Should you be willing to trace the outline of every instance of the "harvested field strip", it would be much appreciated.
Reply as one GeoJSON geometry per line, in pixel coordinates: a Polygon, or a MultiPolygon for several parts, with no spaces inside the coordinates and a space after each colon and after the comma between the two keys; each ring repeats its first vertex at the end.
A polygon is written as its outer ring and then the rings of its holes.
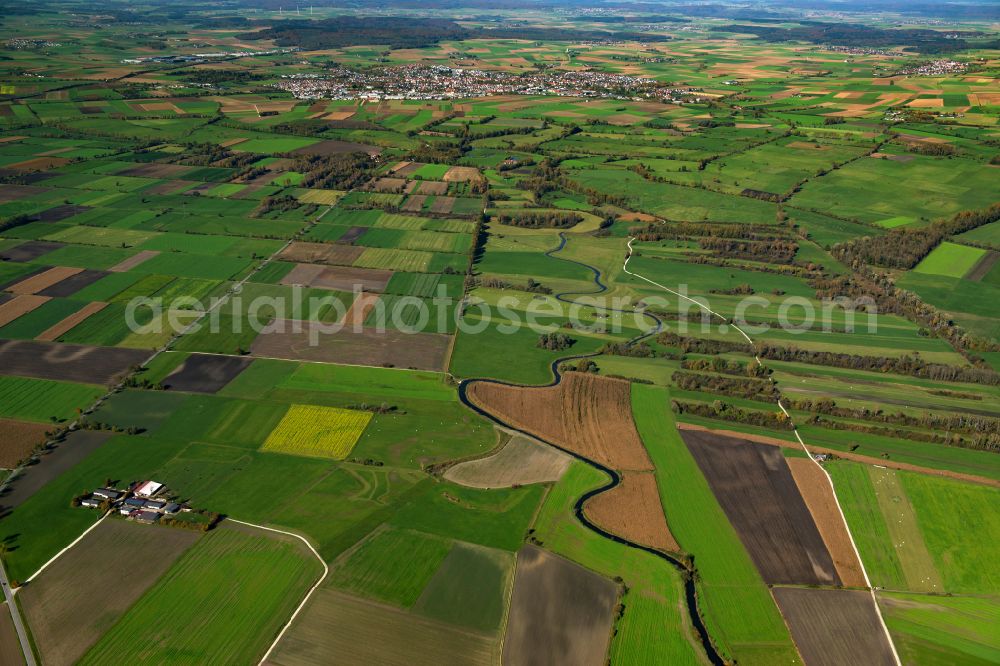
{"type": "Polygon", "coordinates": [[[19,596],[44,664],[60,665],[75,663],[171,566],[200,536],[199,532],[155,526],[143,526],[117,519],[104,521],[44,571],[20,592],[19,596]],[[100,599],[100,612],[93,612],[94,599],[100,599]]]}
{"type": "Polygon", "coordinates": [[[349,454],[372,418],[372,413],[329,407],[322,407],[306,405],[293,405],[260,448],[265,451],[271,451],[306,456],[342,460],[349,454]]]}
{"type": "Polygon", "coordinates": [[[942,591],[944,587],[941,577],[935,566],[934,561],[924,541],[915,510],[899,478],[899,473],[893,470],[873,468],[867,470],[877,499],[878,505],[884,517],[890,541],[894,546],[905,576],[906,589],[912,591],[942,591]]]}
{"type": "Polygon", "coordinates": [[[444,478],[461,485],[478,488],[504,488],[519,485],[557,481],[572,462],[572,458],[559,450],[519,434],[514,434],[498,451],[484,458],[462,462],[451,467],[444,473],[444,478]]]}
{"type": "Polygon", "coordinates": [[[557,386],[538,388],[525,388],[489,382],[475,382],[469,389],[468,396],[473,402],[511,425],[613,469],[622,470],[651,470],[652,466],[633,423],[630,402],[630,386],[628,382],[578,373],[568,373],[557,386]]]}
{"type": "Polygon", "coordinates": [[[1000,252],[994,251],[989,251],[986,255],[981,258],[968,272],[964,277],[968,280],[976,282],[980,282],[992,270],[994,266],[1000,263],[1000,252]]]}
{"type": "Polygon", "coordinates": [[[44,272],[28,278],[6,289],[15,294],[20,294],[24,295],[35,294],[65,279],[82,271],[82,268],[64,267],[54,267],[44,272]]]}
{"type": "Polygon", "coordinates": [[[836,498],[824,473],[813,461],[805,458],[787,458],[786,462],[801,494],[831,555],[838,574],[844,586],[851,587],[866,587],[864,575],[838,507],[836,498]]]}
{"type": "Polygon", "coordinates": [[[342,324],[348,327],[359,327],[363,325],[370,311],[379,302],[379,297],[377,294],[365,293],[361,293],[357,297],[345,315],[342,324]]]}
{"type": "Polygon", "coordinates": [[[108,305],[106,302],[95,301],[87,304],[75,313],[64,319],[48,329],[36,336],[35,340],[48,341],[53,341],[108,305]]]}
{"type": "Polygon", "coordinates": [[[612,613],[618,597],[617,586],[610,581],[576,564],[531,545],[525,545],[518,553],[510,613],[503,648],[503,663],[508,666],[519,666],[527,664],[566,664],[599,666],[605,664],[612,626],[612,613]]]}
{"type": "Polygon", "coordinates": [[[792,635],[805,663],[811,666],[842,666],[846,664],[864,664],[874,666],[892,666],[896,664],[891,647],[884,633],[868,592],[861,591],[809,589],[776,587],[772,592],[791,630],[792,635]]]}
{"type": "Polygon", "coordinates": [[[47,438],[46,433],[52,426],[39,423],[34,423],[0,418],[0,469],[12,469],[31,452],[36,446],[45,442],[47,438]]]}
{"type": "Polygon", "coordinates": [[[224,526],[210,532],[184,555],[174,565],[82,659],[81,664],[163,663],[176,662],[179,655],[196,655],[198,663],[256,663],[320,572],[319,564],[297,539],[263,536],[260,531],[224,526]]]}
{"type": "Polygon", "coordinates": [[[155,250],[143,250],[115,265],[108,268],[108,272],[117,273],[126,272],[144,262],[160,254],[160,252],[155,250]]]}
{"type": "Polygon", "coordinates": [[[313,596],[296,622],[286,634],[267,662],[276,666],[300,666],[330,664],[332,655],[343,655],[345,663],[391,666],[440,666],[444,664],[461,664],[471,666],[490,666],[495,663],[496,642],[493,637],[422,617],[409,612],[328,589],[319,589],[313,596]]]}
{"type": "Polygon", "coordinates": [[[29,295],[19,295],[5,302],[0,303],[0,327],[4,326],[24,315],[36,309],[51,299],[48,297],[29,295]]]}
{"type": "Polygon", "coordinates": [[[841,583],[830,555],[788,469],[780,449],[747,441],[721,437],[702,432],[684,431],[682,436],[717,498],[767,583],[834,585],[841,583]]]}
{"type": "Polygon", "coordinates": [[[609,491],[597,495],[589,500],[584,507],[585,514],[596,524],[607,531],[639,544],[676,553],[681,550],[668,528],[661,503],[655,476],[650,472],[627,472],[622,475],[621,483],[609,491]]]}

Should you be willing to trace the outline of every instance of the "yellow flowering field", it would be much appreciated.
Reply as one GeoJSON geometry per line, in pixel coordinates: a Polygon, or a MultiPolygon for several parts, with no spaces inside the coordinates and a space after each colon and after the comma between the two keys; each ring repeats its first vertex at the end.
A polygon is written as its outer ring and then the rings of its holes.
{"type": "Polygon", "coordinates": [[[338,408],[306,405],[292,405],[275,429],[270,434],[260,449],[305,456],[342,460],[349,454],[372,418],[372,413],[338,408]]]}

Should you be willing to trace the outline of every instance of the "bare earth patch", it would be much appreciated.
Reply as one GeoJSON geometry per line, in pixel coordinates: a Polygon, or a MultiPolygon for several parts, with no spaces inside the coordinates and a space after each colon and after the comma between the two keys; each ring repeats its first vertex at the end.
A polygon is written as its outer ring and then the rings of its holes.
{"type": "Polygon", "coordinates": [[[840,581],[831,556],[805,503],[801,496],[780,450],[743,439],[723,437],[713,433],[681,430],[682,438],[700,468],[713,492],[757,567],[766,583],[777,584],[839,585],[840,581]]]}
{"type": "Polygon", "coordinates": [[[785,618],[795,643],[805,663],[811,666],[841,666],[845,664],[864,664],[868,666],[890,666],[895,663],[889,644],[881,628],[870,593],[861,591],[774,587],[772,591],[782,614],[785,618]]]}
{"type": "Polygon", "coordinates": [[[570,456],[554,448],[519,434],[514,434],[499,451],[485,458],[463,462],[450,467],[443,476],[450,481],[470,487],[489,489],[556,481],[562,476],[572,460],[570,456]]]}
{"type": "Polygon", "coordinates": [[[605,664],[612,625],[612,613],[619,593],[614,583],[574,563],[531,545],[526,545],[518,552],[517,563],[506,636],[503,647],[502,663],[506,666],[518,666],[548,664],[562,664],[578,666],[599,666],[605,664]]]}

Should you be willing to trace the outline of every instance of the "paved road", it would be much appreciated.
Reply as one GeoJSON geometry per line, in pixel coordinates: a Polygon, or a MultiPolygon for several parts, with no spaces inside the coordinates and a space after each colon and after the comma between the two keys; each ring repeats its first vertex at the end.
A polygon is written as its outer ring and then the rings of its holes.
{"type": "Polygon", "coordinates": [[[13,592],[11,588],[4,568],[2,562],[0,562],[0,581],[16,631],[27,666],[35,666],[36,664],[27,633],[14,598],[13,592]]]}

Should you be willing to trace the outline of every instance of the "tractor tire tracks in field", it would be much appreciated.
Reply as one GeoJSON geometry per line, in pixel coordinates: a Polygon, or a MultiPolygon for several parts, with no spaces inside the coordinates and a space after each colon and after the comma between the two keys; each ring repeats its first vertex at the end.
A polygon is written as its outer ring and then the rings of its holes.
{"type": "MultiPolygon", "coordinates": [[[[595,496],[613,489],[622,483],[621,476],[617,471],[538,436],[525,432],[475,404],[468,397],[468,388],[476,383],[488,383],[516,387],[528,387],[524,385],[485,378],[470,378],[461,381],[458,388],[459,399],[464,405],[497,425],[539,440],[604,473],[609,478],[608,482],[581,495],[574,504],[574,515],[584,526],[603,537],[625,546],[651,554],[667,562],[680,573],[684,583],[685,599],[688,617],[709,662],[715,666],[723,666],[725,662],[713,643],[698,607],[696,581],[696,570],[691,563],[677,558],[663,551],[634,542],[606,531],[588,519],[584,511],[585,503],[595,496]]],[[[602,282],[600,269],[583,262],[558,256],[568,242],[565,232],[559,232],[560,242],[558,246],[546,252],[546,256],[581,266],[591,271],[596,290],[588,292],[564,292],[554,295],[557,300],[572,304],[576,300],[570,296],[593,296],[607,291],[608,287],[602,282]]],[[[600,351],[585,354],[571,355],[555,359],[550,365],[553,381],[541,387],[556,387],[562,380],[561,363],[599,356],[600,351]]],[[[662,331],[662,320],[647,312],[641,313],[655,323],[653,327],[628,341],[626,345],[633,345],[662,331]]],[[[631,314],[635,312],[594,305],[595,309],[601,309],[607,312],[631,314]]]]}

